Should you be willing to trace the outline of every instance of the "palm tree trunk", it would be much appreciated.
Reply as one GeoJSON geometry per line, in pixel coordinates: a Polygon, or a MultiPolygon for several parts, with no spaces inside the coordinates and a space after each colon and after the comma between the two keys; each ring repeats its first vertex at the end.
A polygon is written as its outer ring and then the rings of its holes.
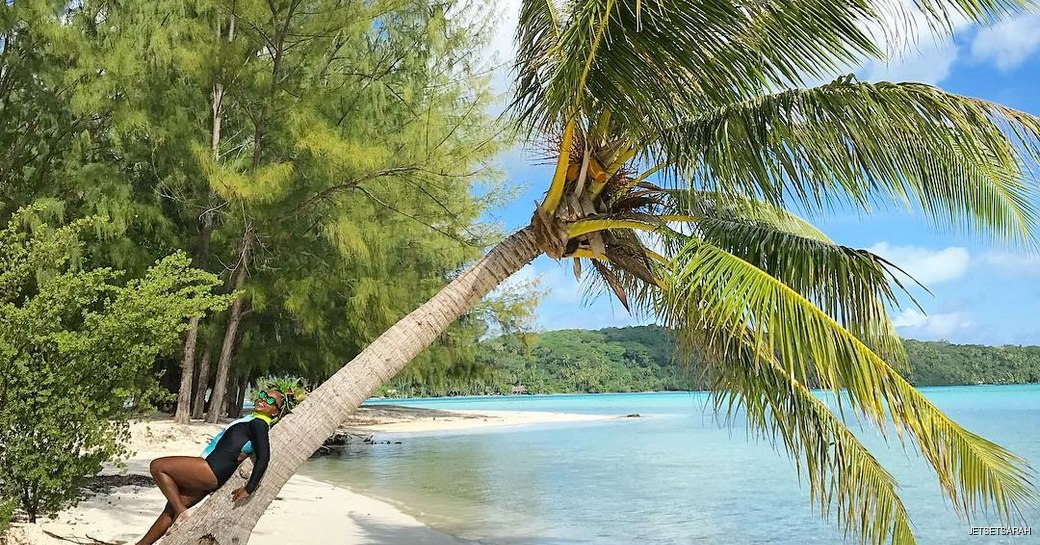
{"type": "Polygon", "coordinates": [[[235,281],[235,290],[239,292],[230,309],[229,319],[217,368],[213,391],[210,404],[210,409],[206,416],[206,422],[217,422],[223,411],[232,355],[239,325],[241,321],[245,297],[241,291],[245,285],[248,263],[250,258],[252,245],[252,231],[247,228],[243,241],[243,245],[235,281]]]}
{"type": "Polygon", "coordinates": [[[191,418],[196,419],[202,419],[205,411],[205,401],[209,383],[209,376],[211,356],[212,351],[208,340],[201,359],[197,375],[196,388],[192,406],[191,418]]]}
{"type": "MultiPolygon", "coordinates": [[[[395,324],[317,389],[271,432],[272,458],[261,485],[244,505],[234,507],[230,500],[230,491],[244,484],[244,479],[237,474],[200,506],[195,514],[162,541],[162,545],[229,545],[246,543],[255,524],[281,488],[294,473],[352,412],[382,384],[397,374],[410,361],[433,342],[446,328],[503,281],[541,253],[532,228],[528,227],[511,235],[471,268],[450,283],[430,300],[395,324]]],[[[248,475],[251,470],[251,461],[247,460],[239,472],[248,475]]]]}

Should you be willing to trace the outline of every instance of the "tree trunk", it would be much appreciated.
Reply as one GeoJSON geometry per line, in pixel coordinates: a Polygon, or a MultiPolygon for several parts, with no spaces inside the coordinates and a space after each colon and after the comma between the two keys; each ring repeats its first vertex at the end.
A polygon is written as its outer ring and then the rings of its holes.
{"type": "Polygon", "coordinates": [[[244,402],[245,392],[248,386],[247,377],[243,375],[232,379],[231,387],[234,394],[228,397],[228,402],[226,408],[226,414],[228,418],[236,419],[242,416],[244,402]]]}
{"type": "Polygon", "coordinates": [[[311,394],[304,402],[271,430],[271,462],[259,487],[244,504],[235,507],[230,500],[230,491],[243,485],[253,465],[250,460],[245,461],[236,474],[218,491],[212,494],[191,517],[162,540],[162,545],[245,545],[256,523],[281,488],[295,472],[353,411],[381,385],[401,371],[407,363],[433,342],[446,328],[504,280],[540,254],[533,229],[528,227],[513,234],[472,267],[450,283],[430,300],[395,324],[311,394]]]}
{"type": "Polygon", "coordinates": [[[210,364],[212,351],[208,341],[206,347],[199,365],[197,383],[192,409],[191,418],[196,419],[202,419],[204,415],[206,395],[209,384],[209,380],[210,364]]]}
{"type": "Polygon", "coordinates": [[[190,400],[192,391],[193,375],[195,365],[195,349],[197,340],[199,317],[195,316],[190,319],[181,367],[181,378],[174,418],[175,422],[182,424],[190,424],[190,400]]]}
{"type": "Polygon", "coordinates": [[[247,272],[247,267],[250,257],[252,245],[252,231],[247,229],[243,242],[241,257],[236,275],[235,290],[239,292],[231,307],[229,319],[217,368],[213,391],[210,403],[210,409],[206,416],[206,422],[217,422],[224,405],[232,353],[239,325],[241,321],[245,296],[241,291],[245,284],[247,272]]]}
{"type": "MultiPolygon", "coordinates": [[[[195,352],[200,318],[194,317],[190,320],[188,333],[183,352],[181,382],[174,419],[176,423],[189,424],[191,417],[192,377],[195,365],[195,352]]],[[[200,218],[201,228],[195,266],[205,269],[214,225],[214,211],[212,204],[214,194],[212,190],[208,190],[208,207],[200,218]]],[[[223,109],[222,104],[224,93],[222,84],[218,82],[213,86],[211,105],[212,120],[211,127],[211,151],[215,160],[219,161],[219,150],[221,138],[222,117],[223,109]]],[[[219,21],[217,27],[217,36],[221,35],[219,21]]]]}

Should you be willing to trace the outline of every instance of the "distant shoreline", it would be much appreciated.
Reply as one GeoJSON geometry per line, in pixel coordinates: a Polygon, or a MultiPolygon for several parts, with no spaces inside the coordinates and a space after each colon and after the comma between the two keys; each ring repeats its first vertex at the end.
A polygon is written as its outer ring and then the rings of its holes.
{"type": "MultiPolygon", "coordinates": [[[[378,394],[394,398],[437,396],[496,395],[539,393],[567,394],[678,391],[699,391],[711,387],[710,367],[697,352],[682,357],[677,353],[674,332],[659,326],[634,326],[594,330],[563,330],[539,332],[520,343],[515,337],[503,336],[481,341],[475,359],[487,369],[477,380],[457,376],[434,383],[392,380],[379,389],[378,394]]],[[[932,341],[903,340],[907,366],[896,365],[894,369],[912,384],[919,386],[1040,383],[1040,346],[1001,346],[963,345],[932,341]]]]}
{"type": "MultiPolygon", "coordinates": [[[[695,390],[628,391],[602,392],[564,392],[517,394],[481,394],[450,396],[385,397],[373,397],[366,400],[362,406],[371,406],[432,399],[444,400],[457,399],[461,400],[470,399],[496,399],[513,398],[517,399],[568,396],[595,395],[630,395],[653,394],[710,394],[712,390],[699,389],[695,390]]],[[[917,389],[1001,386],[1023,386],[1040,385],[1040,382],[979,382],[981,383],[959,384],[912,385],[917,389]]],[[[813,392],[821,389],[813,387],[813,392]]]]}

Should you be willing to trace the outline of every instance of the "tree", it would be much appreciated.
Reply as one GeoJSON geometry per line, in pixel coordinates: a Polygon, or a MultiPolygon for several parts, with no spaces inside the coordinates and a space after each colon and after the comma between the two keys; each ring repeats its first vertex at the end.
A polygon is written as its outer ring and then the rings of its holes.
{"type": "MultiPolygon", "coordinates": [[[[0,217],[40,196],[65,199],[70,218],[105,213],[112,236],[92,243],[94,264],[116,266],[137,276],[158,257],[178,248],[190,251],[196,267],[221,275],[240,298],[227,315],[190,323],[179,365],[165,364],[171,387],[180,382],[177,418],[185,419],[199,343],[213,343],[214,383],[207,372],[196,390],[213,389],[211,419],[221,417],[226,384],[289,365],[302,365],[308,377],[325,378],[393,322],[437,291],[465,263],[473,260],[497,233],[476,223],[488,200],[471,195],[473,181],[495,177],[489,162],[509,137],[487,115],[486,77],[472,58],[480,34],[462,25],[445,25],[444,6],[418,1],[339,1],[163,0],[146,4],[28,0],[2,9],[0,73],[0,139],[12,172],[0,187],[0,217]],[[262,350],[268,334],[284,340],[285,351],[262,350]],[[368,313],[343,313],[344,304],[368,313]]],[[[427,359],[450,360],[442,354],[476,344],[475,328],[456,325],[427,359]]]]}
{"type": "MultiPolygon", "coordinates": [[[[196,126],[210,117],[191,110],[192,102],[204,102],[205,92],[191,85],[197,78],[184,77],[186,72],[206,73],[213,46],[195,38],[212,8],[204,2],[155,2],[146,7],[88,2],[55,2],[36,0],[2,6],[0,70],[4,100],[0,101],[0,137],[11,154],[1,162],[11,171],[2,173],[6,183],[0,187],[0,220],[18,207],[41,198],[61,198],[70,217],[105,216],[107,221],[96,226],[112,235],[89,241],[94,266],[114,265],[137,277],[157,258],[189,244],[181,242],[195,229],[180,226],[179,212],[190,216],[197,198],[176,190],[188,180],[199,180],[198,170],[189,161],[196,126]],[[190,13],[197,17],[168,17],[171,11],[190,13]]],[[[209,246],[201,241],[194,252],[196,265],[204,268],[209,246]]],[[[196,317],[192,317],[187,340],[194,339],[196,317]]]]}
{"type": "MultiPolygon", "coordinates": [[[[811,383],[831,389],[842,402],[842,414],[882,425],[889,418],[933,466],[943,491],[962,514],[988,508],[1010,519],[1034,493],[1029,467],[1015,455],[955,424],[895,372],[904,355],[885,310],[901,288],[899,272],[875,254],[835,244],[785,206],[822,216],[834,209],[911,208],[939,225],[1021,242],[1035,240],[1034,184],[1022,167],[1040,157],[1040,119],[1002,106],[915,83],[864,83],[847,76],[808,90],[797,88],[868,58],[885,58],[885,35],[875,32],[890,16],[870,1],[749,3],[634,0],[576,0],[562,3],[526,0],[520,12],[517,95],[512,105],[521,129],[531,137],[547,139],[557,159],[554,175],[530,225],[509,236],[427,302],[390,328],[317,390],[272,433],[273,460],[263,485],[247,505],[235,508],[222,490],[166,539],[166,544],[243,541],[279,488],[349,413],[486,293],[539,254],[571,259],[632,310],[658,315],[675,330],[681,347],[709,354],[719,409],[744,407],[750,427],[772,438],[798,462],[818,507],[865,543],[916,542],[894,479],[846,427],[846,421],[809,392],[811,383]]],[[[923,17],[931,27],[950,32],[950,20],[964,18],[985,24],[1020,11],[1017,3],[918,1],[896,17],[905,23],[923,17]]]]}
{"type": "Polygon", "coordinates": [[[443,8],[419,2],[293,2],[235,3],[230,9],[240,28],[237,38],[263,54],[246,57],[252,68],[243,79],[249,83],[227,89],[227,119],[247,136],[236,147],[251,152],[236,162],[202,162],[212,188],[229,207],[214,238],[233,250],[234,282],[243,286],[241,298],[232,306],[217,366],[212,405],[222,405],[227,378],[304,366],[293,371],[324,378],[381,331],[437,289],[461,264],[476,257],[490,233],[471,227],[485,204],[469,194],[474,178],[489,173],[487,163],[505,140],[485,112],[488,97],[468,58],[474,48],[464,28],[445,26],[443,8]],[[235,354],[250,367],[233,371],[231,365],[235,354]],[[283,340],[278,350],[270,350],[269,334],[283,340]],[[345,306],[365,313],[343,313],[345,306]]]}
{"type": "Polygon", "coordinates": [[[42,202],[16,212],[5,229],[0,230],[0,416],[0,498],[16,499],[31,521],[74,503],[85,479],[96,474],[106,462],[127,454],[128,418],[148,406],[157,391],[152,365],[157,358],[171,353],[186,326],[185,319],[228,305],[228,298],[211,295],[217,277],[189,267],[189,258],[180,253],[164,258],[148,269],[142,278],[121,282],[121,272],[106,268],[82,269],[75,265],[85,249],[79,235],[103,221],[98,218],[83,219],[61,227],[50,226],[60,208],[57,202],[42,202]]]}

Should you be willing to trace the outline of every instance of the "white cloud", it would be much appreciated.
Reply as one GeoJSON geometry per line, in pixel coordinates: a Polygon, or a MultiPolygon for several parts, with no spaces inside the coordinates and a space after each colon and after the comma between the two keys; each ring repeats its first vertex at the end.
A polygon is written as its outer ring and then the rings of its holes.
{"type": "Polygon", "coordinates": [[[574,305],[581,302],[583,293],[580,284],[574,277],[571,267],[571,259],[562,260],[558,263],[548,258],[540,258],[533,263],[526,265],[496,288],[496,292],[503,291],[533,284],[539,292],[545,293],[540,306],[553,305],[574,305]]]}
{"type": "Polygon", "coordinates": [[[1040,15],[1033,14],[1021,16],[1015,19],[978,31],[971,45],[971,52],[974,60],[992,62],[1000,70],[1005,72],[1013,70],[1022,64],[1026,59],[1040,48],[1040,15]]]}
{"type": "MultiPolygon", "coordinates": [[[[928,19],[910,0],[879,0],[875,2],[887,19],[883,25],[866,28],[881,43],[890,43],[889,62],[872,60],[865,63],[859,71],[860,77],[872,81],[915,81],[936,84],[947,78],[961,51],[949,36],[936,32],[929,24],[928,19]]],[[[973,23],[961,16],[953,15],[950,23],[954,33],[967,29],[973,23]]]]}
{"type": "MultiPolygon", "coordinates": [[[[536,310],[536,329],[545,330],[577,328],[586,329],[597,329],[605,327],[621,327],[649,323],[627,312],[612,293],[601,293],[591,300],[586,300],[586,292],[584,282],[574,279],[571,259],[565,259],[557,262],[543,256],[521,270],[509,280],[516,279],[517,283],[538,279],[538,290],[545,293],[536,310]]],[[[583,272],[582,280],[595,272],[586,268],[583,272]]]]}
{"type": "Polygon", "coordinates": [[[926,286],[948,281],[961,277],[967,270],[970,260],[969,252],[964,247],[950,247],[940,250],[936,250],[911,246],[893,246],[886,242],[880,242],[872,246],[868,250],[886,259],[902,269],[912,277],[926,286]]]}
{"type": "Polygon", "coordinates": [[[1040,274],[1040,255],[1028,255],[997,251],[986,252],[982,257],[982,261],[987,264],[1004,273],[1016,276],[1027,276],[1040,274]]]}
{"type": "Polygon", "coordinates": [[[569,305],[575,305],[581,302],[583,293],[580,282],[574,277],[572,259],[560,260],[560,264],[542,273],[542,285],[550,291],[549,298],[550,303],[569,305]]]}
{"type": "Polygon", "coordinates": [[[888,63],[872,60],[867,62],[861,72],[863,78],[870,81],[914,81],[932,84],[936,84],[947,78],[951,72],[952,66],[958,57],[959,49],[955,43],[927,43],[918,49],[896,57],[888,63]]]}
{"type": "Polygon", "coordinates": [[[951,336],[966,332],[972,329],[973,324],[966,313],[962,312],[937,313],[927,315],[916,309],[907,309],[892,318],[893,324],[909,336],[927,339],[947,339],[951,336]]]}
{"type": "Polygon", "coordinates": [[[609,327],[623,327],[637,325],[646,325],[649,321],[639,320],[627,311],[615,300],[611,300],[604,296],[589,306],[574,305],[567,307],[556,306],[550,309],[540,309],[538,313],[537,329],[544,330],[569,329],[599,329],[609,327]]]}
{"type": "Polygon", "coordinates": [[[512,67],[516,54],[515,35],[519,22],[520,0],[499,0],[491,4],[495,12],[493,27],[497,30],[492,33],[488,49],[488,56],[498,67],[495,71],[492,81],[494,90],[498,92],[504,92],[508,90],[514,81],[514,72],[512,67]]]}

